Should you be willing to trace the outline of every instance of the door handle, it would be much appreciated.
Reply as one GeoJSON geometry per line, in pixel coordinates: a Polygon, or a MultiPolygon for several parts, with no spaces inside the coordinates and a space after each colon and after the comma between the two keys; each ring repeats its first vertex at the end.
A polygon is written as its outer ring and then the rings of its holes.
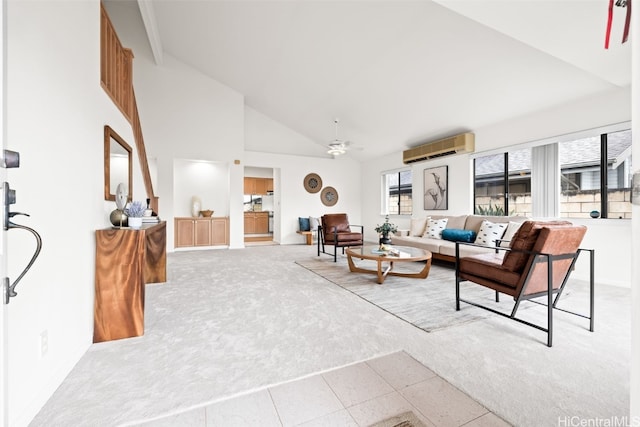
{"type": "MultiPolygon", "coordinates": [[[[36,249],[29,262],[14,282],[10,285],[10,279],[7,277],[2,278],[2,283],[3,303],[8,304],[11,297],[17,296],[15,289],[17,285],[24,276],[29,270],[39,255],[42,247],[42,239],[38,232],[32,228],[21,224],[16,224],[11,220],[14,216],[21,215],[29,216],[28,214],[19,212],[10,212],[10,206],[16,203],[16,193],[14,189],[11,189],[8,182],[3,182],[2,186],[3,200],[3,207],[2,211],[3,219],[3,230],[18,229],[22,229],[27,231],[35,237],[36,241],[36,249]]],[[[0,167],[9,168],[18,168],[20,165],[20,157],[18,152],[8,150],[4,150],[2,158],[0,160],[0,167]]]]}

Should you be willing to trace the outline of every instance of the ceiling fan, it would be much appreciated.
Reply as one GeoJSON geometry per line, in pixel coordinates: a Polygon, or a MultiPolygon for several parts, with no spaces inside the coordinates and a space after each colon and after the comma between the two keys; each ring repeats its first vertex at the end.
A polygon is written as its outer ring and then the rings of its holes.
{"type": "Polygon", "coordinates": [[[339,118],[334,119],[335,127],[335,139],[327,145],[328,149],[327,153],[336,156],[341,155],[346,153],[350,146],[350,142],[338,139],[338,128],[339,118]]]}

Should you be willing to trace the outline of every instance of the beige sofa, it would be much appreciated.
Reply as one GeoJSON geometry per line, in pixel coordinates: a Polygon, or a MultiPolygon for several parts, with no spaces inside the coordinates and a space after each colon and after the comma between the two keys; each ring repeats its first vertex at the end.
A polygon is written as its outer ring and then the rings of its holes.
{"type": "MultiPolygon", "coordinates": [[[[521,223],[529,219],[522,216],[491,216],[469,215],[453,216],[433,215],[427,218],[411,220],[411,226],[409,230],[400,230],[392,236],[392,245],[418,247],[432,252],[433,259],[455,262],[455,241],[427,236],[428,219],[437,220],[447,219],[446,228],[450,231],[442,232],[450,238],[454,230],[463,230],[474,232],[477,236],[484,220],[494,224],[504,224],[504,229],[501,233],[498,226],[493,229],[498,228],[492,238],[504,239],[504,242],[498,241],[501,246],[509,246],[508,240],[515,234],[521,223]]],[[[484,232],[485,238],[471,241],[483,245],[482,247],[464,245],[460,245],[461,256],[473,255],[494,250],[495,242],[491,243],[484,232]]]]}

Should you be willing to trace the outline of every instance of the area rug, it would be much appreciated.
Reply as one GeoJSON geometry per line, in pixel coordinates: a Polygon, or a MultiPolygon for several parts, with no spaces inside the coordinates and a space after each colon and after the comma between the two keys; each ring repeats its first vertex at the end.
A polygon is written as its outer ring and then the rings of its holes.
{"type": "MultiPolygon", "coordinates": [[[[343,288],[368,302],[421,329],[430,332],[482,319],[495,314],[463,303],[460,311],[455,311],[455,271],[451,266],[433,264],[427,279],[419,279],[388,276],[382,285],[378,285],[374,274],[350,273],[345,257],[340,257],[336,263],[328,257],[313,257],[295,261],[301,266],[321,276],[330,282],[343,288]]],[[[462,297],[502,310],[511,308],[510,301],[505,301],[500,305],[495,303],[495,294],[492,290],[476,285],[464,282],[460,285],[462,297]]],[[[414,263],[397,263],[393,271],[419,271],[425,265],[421,262],[414,263]]],[[[370,261],[362,261],[356,264],[365,268],[375,268],[375,263],[370,261]]]]}

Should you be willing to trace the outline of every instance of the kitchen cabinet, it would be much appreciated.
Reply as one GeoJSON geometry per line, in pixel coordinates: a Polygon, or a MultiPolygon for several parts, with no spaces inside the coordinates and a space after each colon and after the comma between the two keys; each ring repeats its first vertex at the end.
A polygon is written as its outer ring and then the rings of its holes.
{"type": "Polygon", "coordinates": [[[253,194],[262,195],[266,195],[267,193],[267,179],[265,178],[256,178],[255,181],[255,193],[251,193],[253,194]]]}
{"type": "Polygon", "coordinates": [[[244,217],[244,234],[267,234],[269,231],[269,212],[245,212],[244,217]]]}
{"type": "Polygon", "coordinates": [[[244,194],[249,195],[256,194],[255,191],[255,179],[257,178],[249,177],[244,177],[244,194]]]}
{"type": "Polygon", "coordinates": [[[183,217],[174,219],[174,232],[175,236],[174,241],[176,248],[185,247],[229,245],[229,234],[228,217],[219,217],[201,218],[183,217]]]}
{"type": "Polygon", "coordinates": [[[244,177],[244,194],[249,195],[265,195],[269,192],[273,192],[273,178],[244,177]]]}

